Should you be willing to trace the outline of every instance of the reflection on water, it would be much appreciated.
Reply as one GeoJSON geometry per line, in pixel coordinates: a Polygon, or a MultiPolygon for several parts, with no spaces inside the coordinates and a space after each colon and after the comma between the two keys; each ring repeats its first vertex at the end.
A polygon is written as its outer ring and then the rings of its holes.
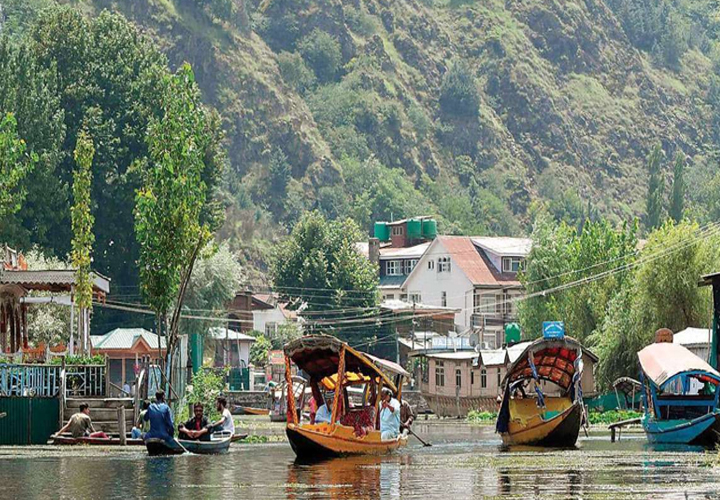
{"type": "Polygon", "coordinates": [[[593,435],[581,440],[577,448],[569,450],[540,450],[526,447],[503,450],[492,429],[453,423],[417,425],[416,431],[433,442],[433,447],[425,448],[415,442],[398,454],[382,457],[351,457],[308,464],[297,463],[289,445],[282,443],[263,445],[233,445],[229,454],[222,456],[189,456],[148,458],[142,449],[111,450],[94,448],[0,448],[0,498],[182,498],[193,499],[237,497],[247,499],[287,498],[297,500],[324,498],[337,499],[457,499],[489,497],[527,498],[658,498],[713,497],[720,488],[720,476],[711,465],[713,454],[685,447],[655,447],[647,445],[641,436],[625,435],[620,443],[611,444],[607,435],[593,435]]]}

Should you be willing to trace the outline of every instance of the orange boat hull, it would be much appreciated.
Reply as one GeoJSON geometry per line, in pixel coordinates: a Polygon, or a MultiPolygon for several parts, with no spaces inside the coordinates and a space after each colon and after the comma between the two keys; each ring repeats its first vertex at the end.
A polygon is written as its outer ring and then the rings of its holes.
{"type": "Polygon", "coordinates": [[[372,431],[362,438],[355,436],[353,428],[337,424],[308,424],[300,425],[291,423],[287,425],[286,432],[291,445],[296,454],[300,458],[322,458],[330,456],[357,455],[380,455],[387,454],[407,444],[407,437],[401,436],[397,439],[385,441],[381,440],[379,431],[372,431]]]}
{"type": "Polygon", "coordinates": [[[557,447],[572,447],[576,444],[582,420],[582,408],[581,403],[575,403],[564,409],[556,415],[548,419],[543,419],[538,412],[523,421],[512,420],[512,412],[509,432],[502,434],[503,443],[507,445],[527,445],[557,447]]]}

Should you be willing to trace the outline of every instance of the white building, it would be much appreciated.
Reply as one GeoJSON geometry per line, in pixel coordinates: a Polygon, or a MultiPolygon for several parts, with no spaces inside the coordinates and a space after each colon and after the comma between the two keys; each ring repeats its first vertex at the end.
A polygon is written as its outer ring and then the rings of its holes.
{"type": "Polygon", "coordinates": [[[212,348],[213,366],[218,367],[225,367],[227,366],[245,368],[249,366],[250,352],[250,347],[257,340],[253,337],[231,329],[220,327],[212,327],[208,329],[208,340],[212,348]]]}
{"type": "Polygon", "coordinates": [[[268,336],[276,333],[279,326],[287,322],[294,322],[298,321],[298,317],[295,311],[288,310],[285,303],[278,302],[274,296],[270,295],[255,294],[253,297],[253,309],[252,313],[253,321],[253,330],[261,332],[268,336]]]}
{"type": "Polygon", "coordinates": [[[678,332],[673,335],[673,343],[682,345],[702,359],[709,362],[709,356],[712,334],[712,330],[707,328],[701,328],[689,327],[684,330],[678,332]]]}

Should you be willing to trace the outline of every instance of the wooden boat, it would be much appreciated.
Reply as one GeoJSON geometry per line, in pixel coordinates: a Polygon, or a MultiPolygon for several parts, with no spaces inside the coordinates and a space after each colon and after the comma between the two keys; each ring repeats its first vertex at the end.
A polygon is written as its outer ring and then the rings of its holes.
{"type": "Polygon", "coordinates": [[[233,435],[231,439],[231,442],[236,442],[241,441],[247,438],[248,437],[248,433],[240,434],[237,433],[233,435]]]}
{"type": "MultiPolygon", "coordinates": [[[[272,388],[272,409],[269,413],[271,422],[287,422],[287,393],[288,384],[284,382],[277,387],[272,388]]],[[[307,380],[296,375],[292,377],[292,385],[295,398],[297,405],[296,407],[299,412],[304,408],[306,403],[311,395],[307,380]]]]}
{"type": "Polygon", "coordinates": [[[145,445],[150,456],[166,456],[183,454],[185,450],[176,444],[173,446],[163,439],[153,438],[145,439],[145,445]]]}
{"type": "Polygon", "coordinates": [[[647,437],[651,443],[665,443],[713,446],[720,442],[720,410],[718,406],[720,373],[703,360],[681,345],[671,343],[671,337],[670,342],[662,341],[650,345],[638,352],[643,389],[644,414],[641,421],[647,437]]]}
{"type": "MultiPolygon", "coordinates": [[[[101,438],[97,438],[85,437],[75,438],[69,435],[52,436],[51,443],[55,445],[88,445],[111,446],[121,445],[119,437],[101,438]]],[[[141,446],[145,444],[142,439],[138,439],[126,438],[126,445],[131,446],[141,446]]]]}
{"type": "Polygon", "coordinates": [[[543,337],[530,344],[510,367],[503,382],[504,394],[495,430],[501,434],[504,445],[525,445],[555,447],[570,447],[575,446],[585,414],[582,398],[581,380],[584,354],[596,361],[596,357],[583,348],[574,338],[564,336],[564,330],[561,335],[554,337],[543,337]],[[534,386],[534,393],[526,392],[524,388],[534,386]]]}
{"type": "Polygon", "coordinates": [[[289,390],[287,396],[287,420],[286,433],[293,450],[299,459],[304,460],[355,454],[386,454],[406,444],[408,439],[403,435],[391,440],[382,440],[379,429],[380,390],[388,386],[401,401],[402,380],[410,375],[397,364],[359,352],[334,337],[323,335],[314,335],[295,340],[285,345],[286,383],[291,384],[291,361],[309,376],[309,384],[319,408],[324,402],[321,391],[334,391],[336,396],[333,403],[331,421],[327,423],[301,423],[297,412],[295,395],[289,390]],[[362,404],[351,408],[347,391],[350,386],[364,386],[362,404]]]}
{"type": "Polygon", "coordinates": [[[257,408],[241,406],[233,406],[233,414],[240,415],[269,415],[269,410],[265,408],[257,408]]]}
{"type": "Polygon", "coordinates": [[[209,441],[191,440],[177,440],[187,452],[197,454],[217,454],[226,453],[228,450],[233,438],[228,432],[227,436],[216,438],[214,434],[209,441]]]}

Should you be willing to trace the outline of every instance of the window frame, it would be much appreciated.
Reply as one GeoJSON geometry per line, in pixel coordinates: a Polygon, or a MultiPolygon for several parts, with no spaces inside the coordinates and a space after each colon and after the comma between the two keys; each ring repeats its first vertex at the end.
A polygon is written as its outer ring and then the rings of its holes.
{"type": "Polygon", "coordinates": [[[455,373],[455,379],[456,387],[461,388],[462,388],[462,371],[460,368],[456,368],[455,373]]]}
{"type": "Polygon", "coordinates": [[[487,371],[485,367],[482,367],[480,371],[481,384],[481,388],[483,389],[487,388],[487,371]]]}
{"type": "Polygon", "coordinates": [[[451,261],[450,257],[440,257],[438,259],[437,272],[440,273],[450,273],[451,271],[451,261]]]}
{"type": "Polygon", "coordinates": [[[444,363],[440,361],[440,362],[436,361],[434,366],[435,374],[435,383],[436,387],[444,387],[445,383],[444,376],[444,363]]]}
{"type": "Polygon", "coordinates": [[[522,269],[525,258],[517,256],[502,256],[502,262],[501,266],[502,268],[502,272],[513,273],[517,273],[522,269]]]}
{"type": "Polygon", "coordinates": [[[402,260],[387,260],[386,263],[385,272],[386,276],[403,276],[402,269],[402,260]],[[392,273],[391,270],[391,264],[392,266],[392,273]]]}
{"type": "Polygon", "coordinates": [[[441,291],[441,307],[447,307],[447,292],[445,291],[441,291]]]}

